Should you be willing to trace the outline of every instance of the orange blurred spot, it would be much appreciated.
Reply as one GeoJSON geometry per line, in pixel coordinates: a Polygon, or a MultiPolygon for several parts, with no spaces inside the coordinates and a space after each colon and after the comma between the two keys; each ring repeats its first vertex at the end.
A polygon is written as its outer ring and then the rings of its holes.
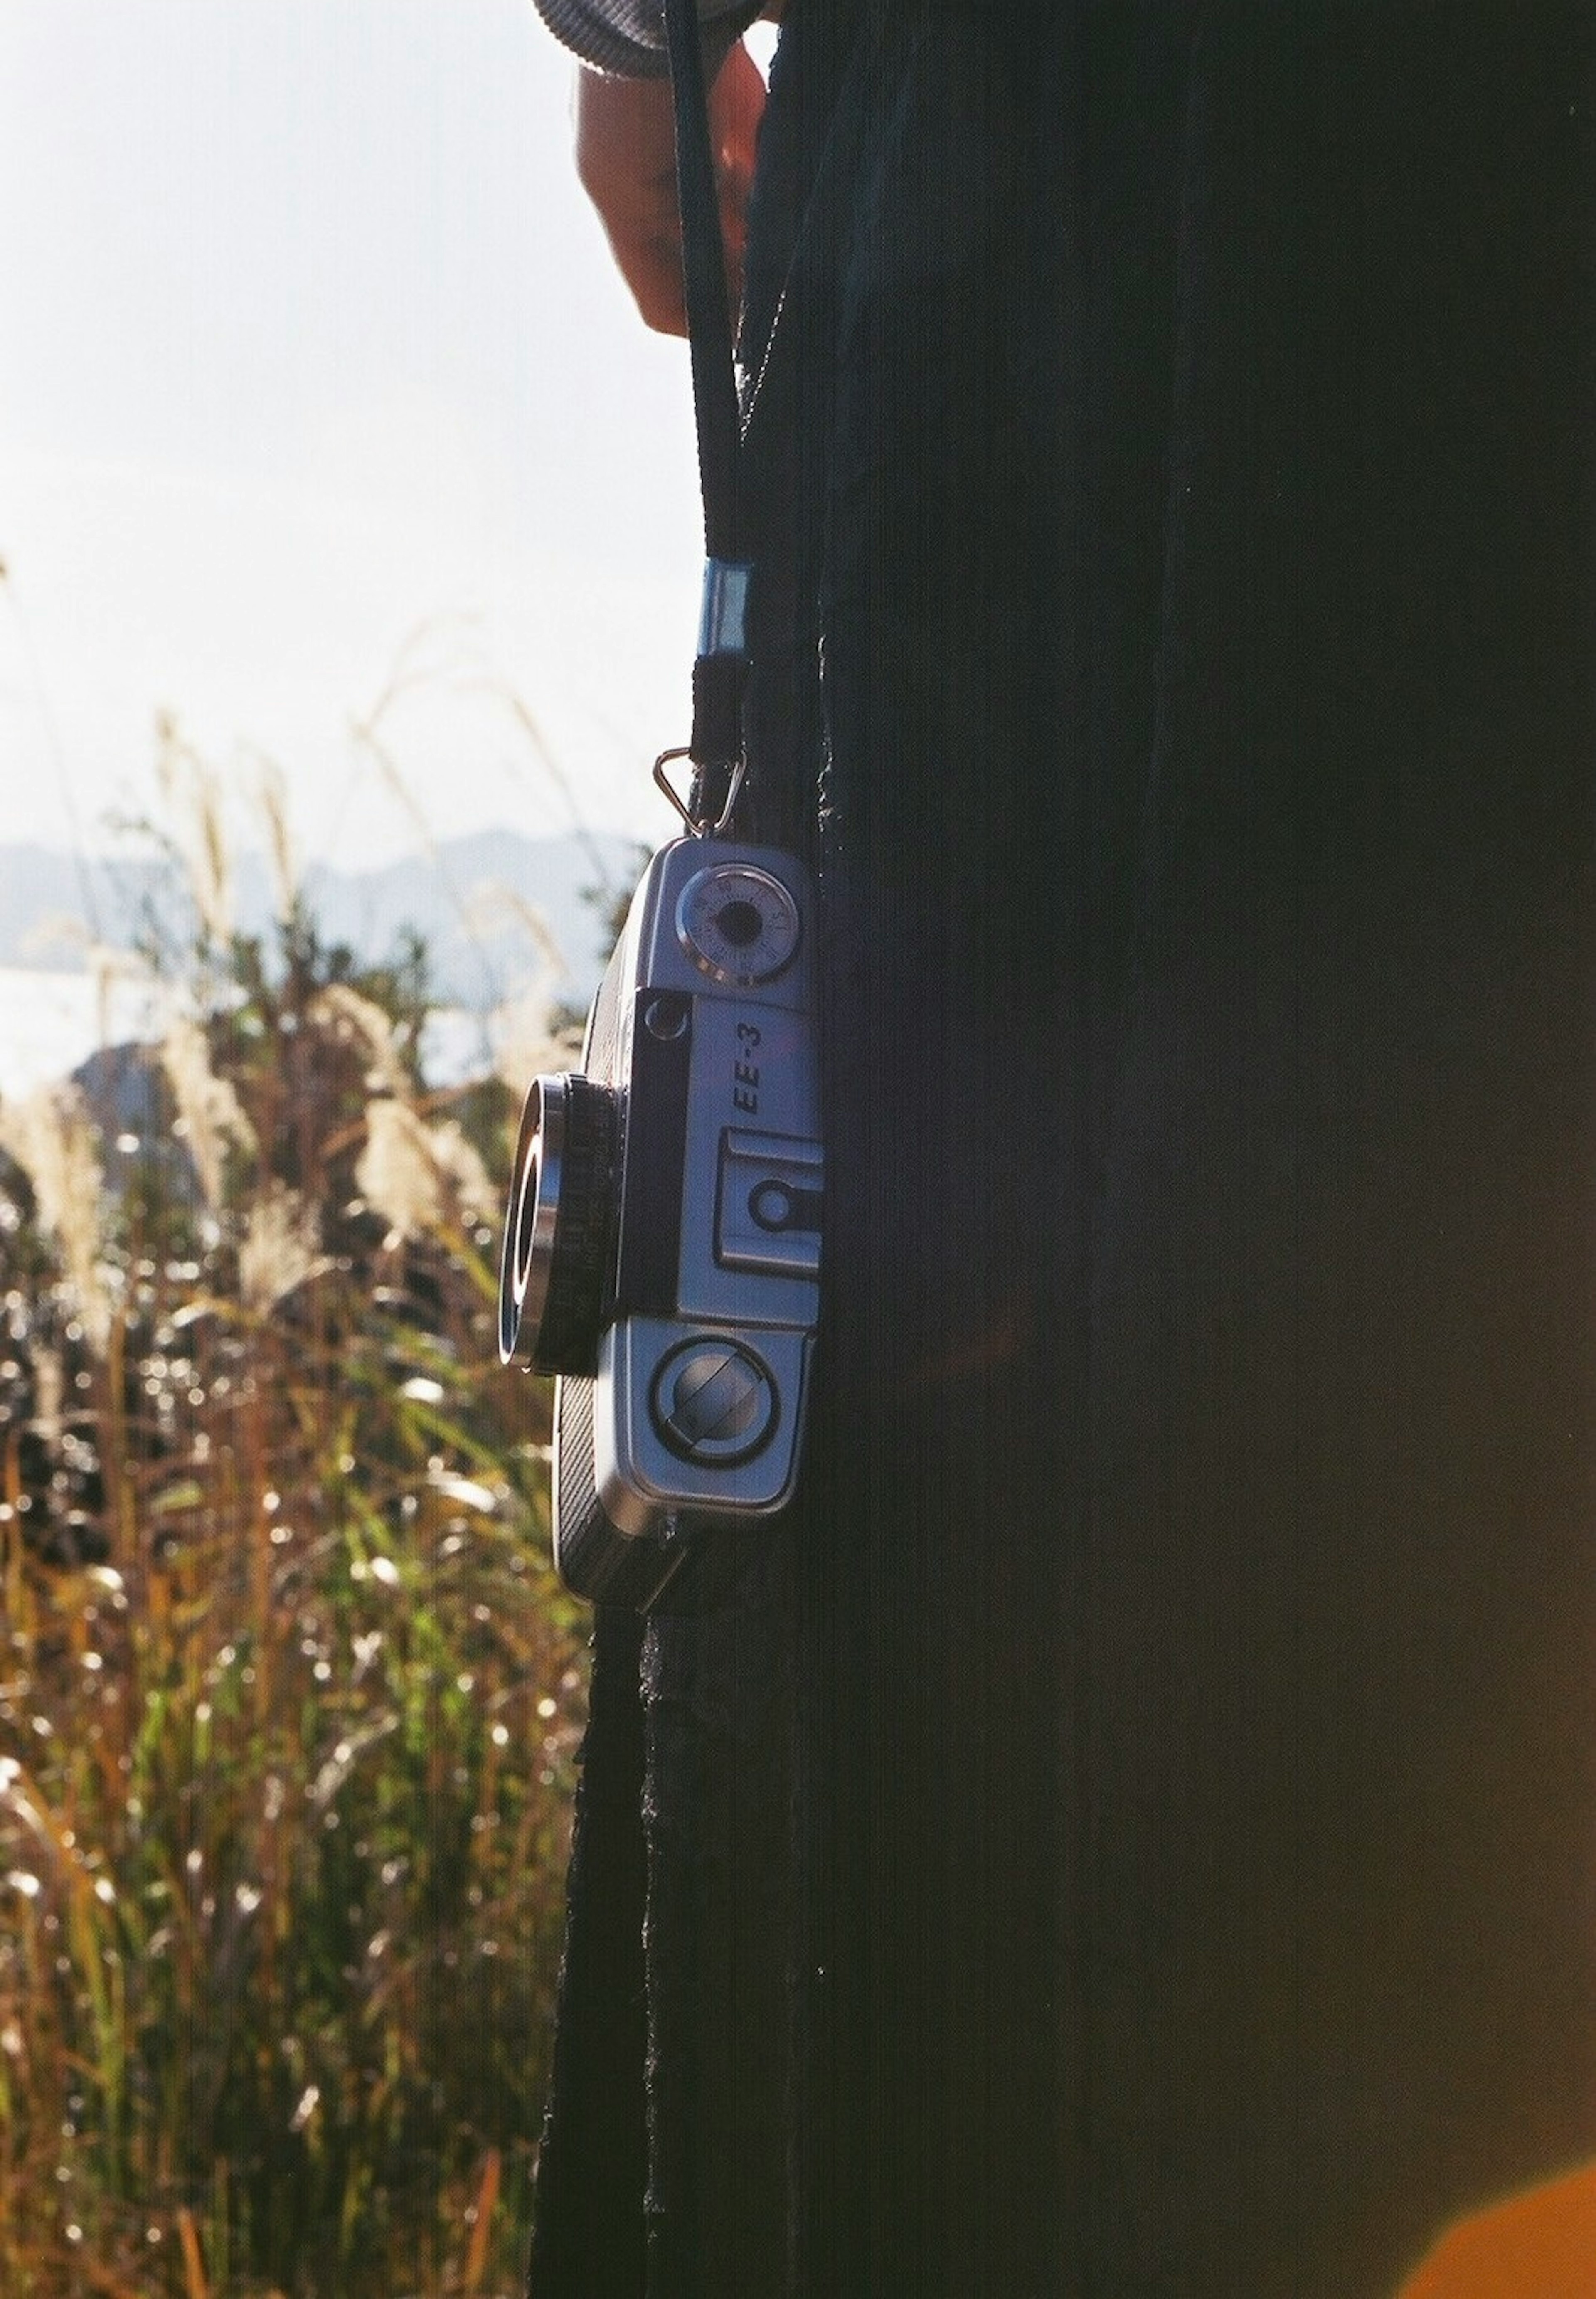
{"type": "Polygon", "coordinates": [[[1448,2231],[1401,2289],[1398,2299],[1596,2299],[1596,2162],[1460,2221],[1448,2231]]]}

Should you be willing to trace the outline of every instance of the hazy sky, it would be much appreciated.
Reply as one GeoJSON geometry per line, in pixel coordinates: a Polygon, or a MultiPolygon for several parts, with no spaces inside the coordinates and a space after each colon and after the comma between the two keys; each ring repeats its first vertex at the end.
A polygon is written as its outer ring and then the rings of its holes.
{"type": "Polygon", "coordinates": [[[303,845],[353,864],[415,843],[413,823],[352,730],[403,671],[379,726],[387,750],[435,835],[501,822],[531,834],[582,818],[666,835],[670,818],[647,784],[654,750],[684,739],[701,547],[685,349],[646,335],[617,283],[569,165],[569,65],[524,0],[0,0],[0,838],[100,843],[106,809],[148,809],[159,710],[244,790],[259,751],[285,769],[303,845]],[[510,696],[538,722],[573,798],[540,759],[510,696]]]}

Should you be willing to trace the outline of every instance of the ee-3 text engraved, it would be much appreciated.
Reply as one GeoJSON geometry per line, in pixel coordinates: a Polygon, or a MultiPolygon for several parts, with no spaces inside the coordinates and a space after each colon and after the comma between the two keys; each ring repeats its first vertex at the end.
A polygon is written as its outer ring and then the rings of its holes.
{"type": "Polygon", "coordinates": [[[760,1065],[751,1058],[762,1042],[762,1033],[757,1025],[741,1021],[736,1029],[739,1055],[734,1064],[732,1101],[736,1110],[743,1116],[756,1116],[759,1111],[760,1065]]]}

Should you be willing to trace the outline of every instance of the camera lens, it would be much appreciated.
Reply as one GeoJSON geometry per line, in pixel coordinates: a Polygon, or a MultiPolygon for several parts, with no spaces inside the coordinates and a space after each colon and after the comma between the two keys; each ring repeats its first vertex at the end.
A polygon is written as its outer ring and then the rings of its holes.
{"type": "Polygon", "coordinates": [[[618,1112],[614,1092],[578,1075],[536,1078],[528,1091],[520,1124],[503,1246],[499,1290],[499,1349],[502,1361],[551,1373],[583,1373],[594,1370],[603,1307],[604,1282],[613,1225],[618,1112]]]}

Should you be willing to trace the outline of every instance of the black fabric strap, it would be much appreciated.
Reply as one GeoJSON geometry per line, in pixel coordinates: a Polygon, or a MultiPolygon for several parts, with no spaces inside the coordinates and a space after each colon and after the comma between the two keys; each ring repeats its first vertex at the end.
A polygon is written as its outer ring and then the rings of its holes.
{"type": "MultiPolygon", "coordinates": [[[[648,1996],[644,1947],[650,1821],[640,1667],[644,1623],[634,1611],[601,1606],[596,1613],[583,1773],[577,1800],[550,2102],[537,2170],[528,2299],[642,2299],[645,2290],[691,2289],[694,2238],[689,2226],[648,2234],[651,2185],[647,2108],[648,1996]]],[[[741,438],[728,300],[698,21],[692,0],[664,0],[675,106],[684,267],[707,553],[704,612],[694,674],[693,816],[706,829],[718,826],[726,810],[743,744],[747,568],[740,481],[741,438]]]]}
{"type": "Polygon", "coordinates": [[[644,2075],[647,2027],[644,1963],[646,1854],[644,1822],[644,1749],[639,1672],[644,1622],[630,1609],[601,1606],[595,1614],[587,1723],[577,1800],[550,2097],[536,2171],[528,2299],[643,2299],[646,2280],[645,2195],[648,2158],[644,2075]]]}
{"type": "Polygon", "coordinates": [[[705,610],[694,677],[693,733],[688,752],[699,771],[692,810],[707,827],[717,824],[727,803],[732,767],[742,752],[742,699],[747,668],[740,602],[748,580],[745,519],[742,497],[740,425],[728,295],[699,23],[692,0],[665,0],[665,21],[675,107],[677,179],[682,232],[684,291],[689,337],[706,551],[705,610]],[[733,613],[720,610],[729,596],[733,613]]]}
{"type": "Polygon", "coordinates": [[[683,243],[683,262],[707,555],[732,562],[742,557],[743,527],[740,494],[740,429],[727,289],[699,23],[691,0],[666,0],[665,15],[676,118],[677,169],[683,243]]]}

